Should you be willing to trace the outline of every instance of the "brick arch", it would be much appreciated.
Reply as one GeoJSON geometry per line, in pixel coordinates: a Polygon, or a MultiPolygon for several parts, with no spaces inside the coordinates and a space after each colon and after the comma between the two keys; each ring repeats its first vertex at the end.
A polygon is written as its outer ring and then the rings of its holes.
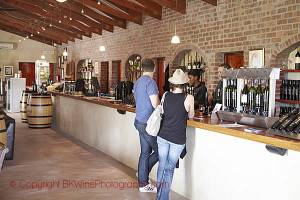
{"type": "Polygon", "coordinates": [[[291,52],[297,47],[300,46],[300,34],[293,36],[285,41],[278,45],[274,45],[271,49],[271,55],[270,59],[266,61],[266,66],[274,67],[278,67],[282,62],[286,62],[286,59],[291,52]]]}
{"type": "Polygon", "coordinates": [[[137,54],[141,56],[141,59],[144,59],[145,57],[145,56],[144,52],[142,52],[138,50],[133,50],[131,51],[124,57],[123,58],[121,61],[122,62],[121,65],[122,70],[121,75],[121,80],[125,80],[125,73],[126,63],[127,61],[130,57],[131,56],[135,54],[137,54]]]}
{"type": "Polygon", "coordinates": [[[204,60],[207,64],[208,60],[204,50],[202,50],[196,46],[195,45],[187,44],[185,45],[183,45],[177,48],[174,52],[171,57],[166,58],[167,62],[171,63],[170,64],[170,68],[172,68],[173,63],[175,60],[178,54],[186,50],[189,50],[196,51],[198,54],[199,55],[204,58],[204,60]]]}

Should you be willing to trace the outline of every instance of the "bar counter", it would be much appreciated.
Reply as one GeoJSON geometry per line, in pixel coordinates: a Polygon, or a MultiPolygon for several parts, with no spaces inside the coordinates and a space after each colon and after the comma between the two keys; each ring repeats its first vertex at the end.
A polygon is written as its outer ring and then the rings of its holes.
{"type": "MultiPolygon", "coordinates": [[[[214,125],[227,124],[227,122],[221,122],[212,117],[201,120],[188,120],[186,145],[187,153],[185,157],[179,161],[179,168],[175,170],[172,186],[172,190],[192,200],[204,199],[209,200],[241,200],[263,200],[268,199],[279,200],[283,199],[296,200],[300,199],[300,190],[298,189],[300,161],[300,145],[298,141],[269,135],[264,132],[257,134],[243,132],[243,128],[225,128],[214,125]],[[268,152],[264,144],[268,144],[289,149],[288,154],[281,156],[268,152]]],[[[139,135],[133,124],[135,117],[134,108],[122,106],[107,102],[105,100],[91,99],[53,92],[52,98],[53,106],[53,128],[64,132],[107,154],[130,167],[137,170],[140,148],[139,135]],[[127,111],[126,114],[118,114],[117,109],[127,111]]],[[[157,168],[157,163],[149,174],[151,179],[156,180],[157,168]]]]}
{"type": "MultiPolygon", "coordinates": [[[[187,121],[187,125],[193,127],[203,129],[220,133],[236,137],[250,140],[284,148],[297,151],[300,151],[300,141],[273,135],[267,134],[265,128],[260,134],[249,133],[242,131],[246,128],[256,128],[251,126],[235,128],[224,128],[217,125],[224,124],[233,124],[229,122],[222,122],[217,119],[217,116],[213,117],[204,116],[202,120],[198,119],[191,119],[187,121]]],[[[99,98],[93,98],[95,97],[90,98],[67,94],[60,92],[50,92],[51,94],[56,95],[64,96],[70,98],[96,104],[113,108],[120,110],[131,112],[135,113],[135,108],[130,107],[112,103],[108,102],[103,99],[99,98]]],[[[199,114],[196,110],[195,116],[199,116],[199,114]]],[[[257,129],[262,129],[261,127],[257,129]]]]}

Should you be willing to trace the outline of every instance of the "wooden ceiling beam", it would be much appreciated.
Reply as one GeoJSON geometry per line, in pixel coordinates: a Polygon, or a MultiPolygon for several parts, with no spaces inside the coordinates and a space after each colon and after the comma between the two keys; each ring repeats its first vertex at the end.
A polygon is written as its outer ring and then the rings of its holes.
{"type": "MultiPolygon", "coordinates": [[[[65,38],[66,37],[69,39],[67,40],[75,41],[75,38],[82,39],[82,36],[78,35],[75,33],[67,31],[67,30],[56,27],[55,27],[52,23],[50,27],[50,23],[52,22],[48,23],[45,19],[45,25],[44,25],[47,31],[48,30],[53,31],[60,34],[60,35],[63,34],[65,38]]],[[[18,19],[16,19],[26,23],[28,23],[20,19],[25,19],[28,17],[25,15],[19,14],[21,13],[17,13],[13,15],[16,17],[18,17],[18,19]]],[[[31,25],[37,27],[37,23],[41,23],[44,24],[44,20],[40,19],[35,19],[35,21],[30,22],[31,25]]],[[[17,18],[12,18],[15,19],[17,18]]]]}
{"type": "MultiPolygon", "coordinates": [[[[33,34],[33,33],[38,35],[42,35],[43,34],[49,38],[50,38],[54,40],[59,41],[66,43],[67,43],[67,39],[62,37],[58,35],[60,34],[56,34],[50,33],[51,32],[47,31],[48,32],[40,30],[40,34],[37,33],[38,30],[37,29],[32,27],[29,23],[22,23],[15,20],[7,20],[6,16],[4,16],[0,14],[0,21],[2,24],[6,24],[12,27],[14,27],[19,29],[23,29],[23,30],[33,34]]],[[[31,37],[30,36],[31,34],[27,36],[31,37]]]]}
{"type": "MultiPolygon", "coordinates": [[[[28,12],[39,15],[40,17],[44,16],[46,17],[47,15],[49,19],[51,18],[51,14],[37,8],[33,6],[26,3],[22,3],[15,0],[1,0],[7,4],[19,8],[17,9],[25,10],[28,12]]],[[[76,27],[81,30],[86,34],[83,35],[90,37],[91,37],[92,32],[89,27],[86,26],[78,22],[75,21],[77,20],[72,20],[72,21],[64,19],[65,18],[60,19],[59,17],[55,16],[52,15],[52,20],[58,23],[59,23],[59,20],[61,20],[61,23],[67,26],[72,26],[76,27]]]]}
{"type": "Polygon", "coordinates": [[[83,2],[85,6],[86,5],[95,8],[100,11],[105,13],[108,14],[115,16],[119,18],[133,22],[141,25],[142,24],[142,20],[125,13],[110,7],[103,4],[98,5],[97,2],[90,0],[84,0],[84,2],[81,0],[72,0],[74,1],[81,4],[81,6],[83,2]]]}
{"type": "MultiPolygon", "coordinates": [[[[117,0],[109,0],[107,1],[112,2],[116,4],[133,10],[147,15],[155,18],[161,20],[162,18],[162,7],[154,9],[153,5],[151,10],[145,7],[139,5],[133,2],[126,0],[121,0],[123,1],[117,0]]],[[[150,6],[152,2],[148,3],[150,2],[147,3],[147,1],[140,1],[144,3],[145,4],[150,6]]]]}
{"type": "MultiPolygon", "coordinates": [[[[0,23],[5,24],[8,26],[16,28],[20,30],[26,31],[29,34],[27,35],[29,38],[32,32],[32,30],[24,26],[5,19],[3,19],[3,15],[0,15],[0,23]]],[[[52,40],[61,42],[66,43],[67,43],[67,42],[66,38],[62,38],[57,36],[52,35],[46,32],[40,32],[40,34],[37,34],[36,31],[34,35],[38,35],[42,37],[47,37],[47,38],[52,40]]]]}
{"type": "MultiPolygon", "coordinates": [[[[73,36],[65,34],[63,31],[52,26],[53,27],[48,26],[46,22],[45,24],[42,22],[41,26],[37,27],[39,26],[35,25],[33,21],[31,22],[21,20],[21,18],[17,19],[7,15],[3,14],[0,13],[0,17],[3,19],[6,19],[10,21],[11,22],[21,25],[25,27],[28,27],[36,32],[37,31],[43,32],[42,28],[40,27],[44,26],[45,27],[47,33],[60,38],[68,38],[66,39],[74,42],[75,40],[75,38],[73,36]]],[[[19,16],[21,16],[20,14],[19,16]]]]}
{"type": "MultiPolygon", "coordinates": [[[[65,32],[70,35],[72,35],[77,38],[80,39],[82,39],[82,35],[84,35],[86,34],[82,31],[71,26],[68,26],[57,22],[47,18],[45,19],[45,23],[46,23],[50,26],[51,23],[52,25],[52,26],[60,30],[65,32]]],[[[34,14],[23,11],[19,11],[17,12],[27,18],[32,18],[36,20],[36,21],[43,22],[39,15],[34,14]]],[[[86,36],[88,36],[87,34],[86,36]]]]}
{"type": "MultiPolygon", "coordinates": [[[[74,13],[73,12],[72,19],[71,21],[69,18],[64,18],[64,16],[68,16],[69,15],[69,11],[68,13],[67,10],[62,9],[59,13],[58,10],[59,9],[55,9],[46,2],[42,3],[44,2],[33,0],[26,0],[26,4],[29,4],[36,7],[38,9],[43,12],[45,10],[48,12],[46,13],[51,13],[53,18],[53,14],[55,14],[61,18],[61,21],[70,21],[70,23],[84,31],[84,30],[88,30],[91,32],[93,32],[101,35],[102,33],[101,25],[90,19],[80,14],[74,13]],[[78,22],[80,21],[84,23],[84,24],[78,22]]],[[[19,1],[23,1],[21,0],[16,0],[19,1]]]]}
{"type": "MultiPolygon", "coordinates": [[[[0,23],[0,29],[4,31],[9,32],[13,34],[18,35],[25,38],[28,34],[28,32],[22,31],[16,28],[8,26],[5,24],[0,23]]],[[[51,45],[51,46],[55,43],[61,45],[62,45],[62,43],[57,41],[56,42],[50,39],[35,35],[36,36],[31,37],[30,39],[46,44],[51,45]]]]}
{"type": "Polygon", "coordinates": [[[168,8],[170,8],[177,11],[182,13],[185,14],[186,14],[186,0],[148,0],[156,3],[157,3],[168,8]]]}
{"type": "Polygon", "coordinates": [[[217,6],[217,0],[202,0],[212,5],[217,6]]]}
{"type": "MultiPolygon", "coordinates": [[[[86,15],[92,18],[102,24],[103,21],[103,29],[112,32],[111,30],[113,30],[113,25],[126,29],[126,20],[120,19],[112,19],[107,17],[100,13],[98,13],[91,9],[87,7],[84,7],[84,15],[86,15]]],[[[71,13],[76,12],[80,14],[83,7],[82,5],[76,2],[72,2],[72,4],[66,2],[64,3],[60,3],[55,0],[47,0],[47,2],[49,2],[54,5],[58,5],[64,8],[66,8],[67,11],[71,10],[74,11],[68,14],[68,15],[73,14],[71,13]]]]}
{"type": "MultiPolygon", "coordinates": [[[[136,18],[140,19],[142,22],[142,15],[141,13],[128,8],[115,3],[108,0],[106,0],[110,2],[109,3],[122,10],[130,15],[131,15],[136,18]]],[[[118,18],[109,14],[106,14],[109,16],[113,18],[118,18]]]]}

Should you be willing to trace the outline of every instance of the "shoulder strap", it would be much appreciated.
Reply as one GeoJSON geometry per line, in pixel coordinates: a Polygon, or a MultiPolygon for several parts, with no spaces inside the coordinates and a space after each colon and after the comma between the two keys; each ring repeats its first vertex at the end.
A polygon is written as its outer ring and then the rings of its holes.
{"type": "Polygon", "coordinates": [[[165,98],[165,96],[167,92],[166,91],[163,95],[160,105],[162,106],[162,115],[164,112],[163,105],[165,98]]]}

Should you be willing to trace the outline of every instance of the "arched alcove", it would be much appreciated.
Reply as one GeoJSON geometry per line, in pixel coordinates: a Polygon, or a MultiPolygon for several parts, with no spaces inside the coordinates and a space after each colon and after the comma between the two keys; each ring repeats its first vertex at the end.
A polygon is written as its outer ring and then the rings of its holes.
{"type": "Polygon", "coordinates": [[[132,54],[127,60],[125,64],[125,77],[127,77],[127,80],[130,81],[134,83],[141,75],[142,74],[141,69],[141,62],[142,58],[140,54],[132,54]]]}

